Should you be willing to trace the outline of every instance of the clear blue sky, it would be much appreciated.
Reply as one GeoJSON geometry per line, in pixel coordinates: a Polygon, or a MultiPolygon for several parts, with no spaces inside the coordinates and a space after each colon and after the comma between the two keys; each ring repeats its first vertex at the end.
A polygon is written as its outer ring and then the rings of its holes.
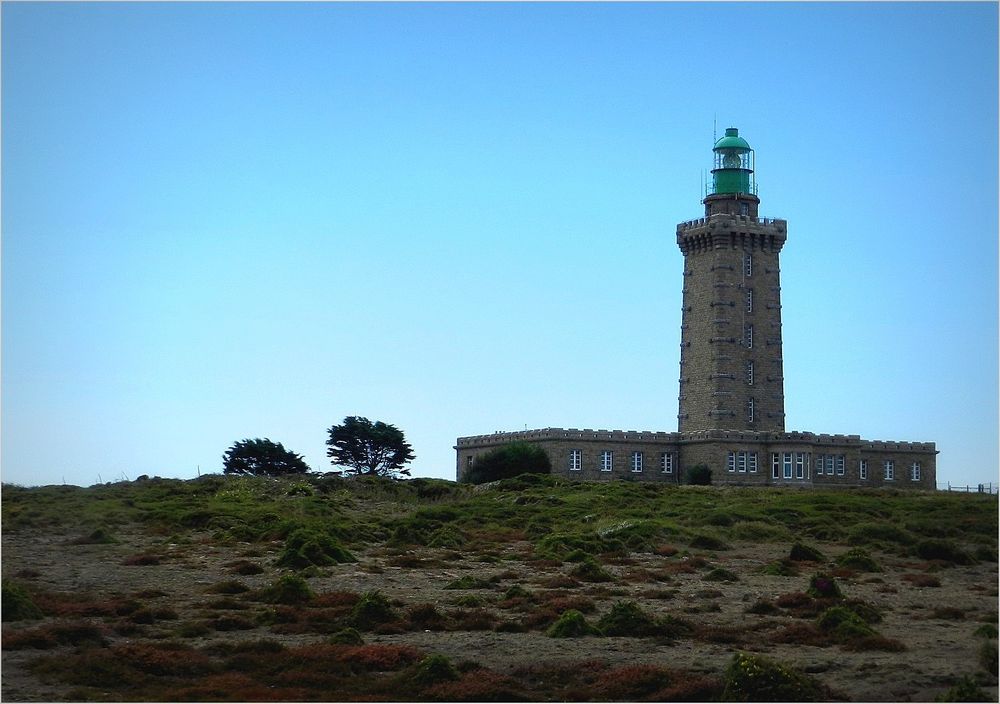
{"type": "Polygon", "coordinates": [[[713,127],[737,126],[755,149],[761,213],[789,220],[782,257],[787,429],[939,443],[939,481],[962,484],[997,480],[998,47],[996,3],[696,4],[154,4],[2,4],[2,472],[6,482],[89,484],[145,474],[182,477],[221,470],[221,454],[237,439],[267,436],[304,455],[314,469],[327,471],[326,429],[351,414],[382,420],[403,428],[416,453],[413,475],[453,478],[455,437],[536,426],[676,430],[682,257],[675,243],[676,223],[701,215],[701,174],[710,167],[713,127]]]}

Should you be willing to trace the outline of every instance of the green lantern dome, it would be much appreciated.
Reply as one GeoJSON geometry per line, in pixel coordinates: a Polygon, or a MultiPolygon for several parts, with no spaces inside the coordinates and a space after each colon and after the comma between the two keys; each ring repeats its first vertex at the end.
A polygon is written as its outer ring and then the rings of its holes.
{"type": "Polygon", "coordinates": [[[714,167],[712,171],[712,194],[756,194],[756,184],[753,176],[754,166],[754,153],[747,141],[739,135],[737,128],[727,128],[724,136],[716,141],[714,148],[714,167]]]}

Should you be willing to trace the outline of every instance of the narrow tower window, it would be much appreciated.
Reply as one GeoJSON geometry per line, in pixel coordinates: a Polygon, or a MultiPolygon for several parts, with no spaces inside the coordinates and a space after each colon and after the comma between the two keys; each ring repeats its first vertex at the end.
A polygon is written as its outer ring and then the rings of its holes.
{"type": "Polygon", "coordinates": [[[748,289],[746,296],[746,313],[753,313],[753,289],[748,289]]]}
{"type": "Polygon", "coordinates": [[[746,383],[749,385],[753,385],[754,381],[754,364],[752,360],[748,360],[746,363],[746,383]]]}
{"type": "Polygon", "coordinates": [[[753,328],[752,324],[747,324],[745,327],[744,338],[745,346],[749,349],[753,347],[753,328]]]}
{"type": "Polygon", "coordinates": [[[750,397],[747,401],[747,422],[753,422],[755,418],[754,409],[754,398],[750,397]]]}
{"type": "Polygon", "coordinates": [[[744,273],[745,277],[752,277],[752,254],[749,252],[744,252],[744,273]]]}

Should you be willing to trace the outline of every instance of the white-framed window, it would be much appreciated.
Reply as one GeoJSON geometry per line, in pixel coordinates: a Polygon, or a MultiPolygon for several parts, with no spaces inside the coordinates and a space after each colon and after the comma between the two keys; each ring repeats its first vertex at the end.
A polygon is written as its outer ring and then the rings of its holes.
{"type": "Polygon", "coordinates": [[[832,455],[828,455],[825,457],[826,475],[833,476],[835,472],[835,457],[832,455]]]}
{"type": "Polygon", "coordinates": [[[747,289],[746,298],[746,313],[753,313],[753,288],[747,289]]]}
{"type": "Polygon", "coordinates": [[[631,455],[631,471],[635,473],[639,473],[643,471],[643,453],[640,451],[633,451],[631,455]]]}
{"type": "Polygon", "coordinates": [[[749,215],[749,203],[741,202],[740,205],[740,214],[744,216],[749,215]]]}
{"type": "Polygon", "coordinates": [[[610,472],[613,468],[613,452],[606,450],[601,452],[600,466],[600,470],[604,472],[610,472]]]}
{"type": "Polygon", "coordinates": [[[819,477],[824,474],[824,455],[818,453],[815,457],[815,464],[816,473],[819,477]]]}
{"type": "Polygon", "coordinates": [[[741,473],[747,473],[747,451],[739,451],[737,454],[737,471],[741,473]]]}
{"type": "Polygon", "coordinates": [[[910,470],[910,477],[911,481],[920,481],[921,475],[921,466],[919,462],[912,462],[910,470]]]}
{"type": "Polygon", "coordinates": [[[747,278],[752,276],[752,254],[749,252],[744,252],[744,274],[747,278]]]}
{"type": "Polygon", "coordinates": [[[569,470],[574,471],[580,471],[582,468],[582,451],[578,449],[574,449],[570,451],[569,460],[569,470]]]}
{"type": "Polygon", "coordinates": [[[772,479],[780,479],[780,455],[777,453],[772,453],[772,479]]]}
{"type": "Polygon", "coordinates": [[[883,460],[884,479],[888,481],[894,480],[894,460],[883,460]]]}
{"type": "Polygon", "coordinates": [[[867,480],[868,476],[868,461],[865,459],[860,459],[859,462],[859,478],[862,480],[867,480]]]}
{"type": "Polygon", "coordinates": [[[754,363],[751,359],[746,362],[746,381],[747,385],[753,385],[754,381],[754,363]]]}
{"type": "Polygon", "coordinates": [[[744,332],[744,343],[747,349],[752,349],[753,345],[753,328],[752,324],[746,324],[744,332]]]}
{"type": "Polygon", "coordinates": [[[837,476],[843,476],[845,473],[845,455],[836,455],[835,466],[837,476]]]}
{"type": "Polygon", "coordinates": [[[672,474],[674,469],[674,462],[673,453],[665,452],[661,454],[661,470],[663,473],[672,474]]]}
{"type": "Polygon", "coordinates": [[[783,463],[783,477],[786,479],[791,479],[793,475],[793,453],[789,452],[785,452],[782,457],[783,463]]]}
{"type": "Polygon", "coordinates": [[[805,453],[797,452],[799,453],[795,453],[795,475],[797,479],[805,479],[805,453]]]}
{"type": "Polygon", "coordinates": [[[747,460],[748,466],[748,471],[751,473],[757,473],[758,469],[758,459],[757,452],[749,452],[747,460]]]}
{"type": "Polygon", "coordinates": [[[727,454],[727,468],[728,472],[736,472],[736,452],[730,450],[727,454]]]}
{"type": "Polygon", "coordinates": [[[754,398],[752,397],[747,400],[747,421],[752,423],[755,419],[754,406],[754,398]]]}

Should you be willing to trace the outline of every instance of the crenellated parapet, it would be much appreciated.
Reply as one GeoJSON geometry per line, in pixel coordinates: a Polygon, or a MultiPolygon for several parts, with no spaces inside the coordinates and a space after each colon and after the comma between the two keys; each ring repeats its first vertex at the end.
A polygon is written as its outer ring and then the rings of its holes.
{"type": "Polygon", "coordinates": [[[721,213],[681,223],[677,227],[677,243],[684,255],[724,248],[739,249],[749,251],[762,251],[776,254],[782,249],[787,236],[787,223],[784,219],[754,217],[750,216],[721,213]]]}
{"type": "Polygon", "coordinates": [[[461,437],[457,439],[456,449],[467,447],[481,447],[489,445],[502,445],[514,442],[530,442],[568,440],[606,441],[624,443],[643,442],[669,443],[678,441],[682,435],[676,432],[623,430],[546,428],[530,430],[505,432],[500,431],[490,434],[461,437]]]}

